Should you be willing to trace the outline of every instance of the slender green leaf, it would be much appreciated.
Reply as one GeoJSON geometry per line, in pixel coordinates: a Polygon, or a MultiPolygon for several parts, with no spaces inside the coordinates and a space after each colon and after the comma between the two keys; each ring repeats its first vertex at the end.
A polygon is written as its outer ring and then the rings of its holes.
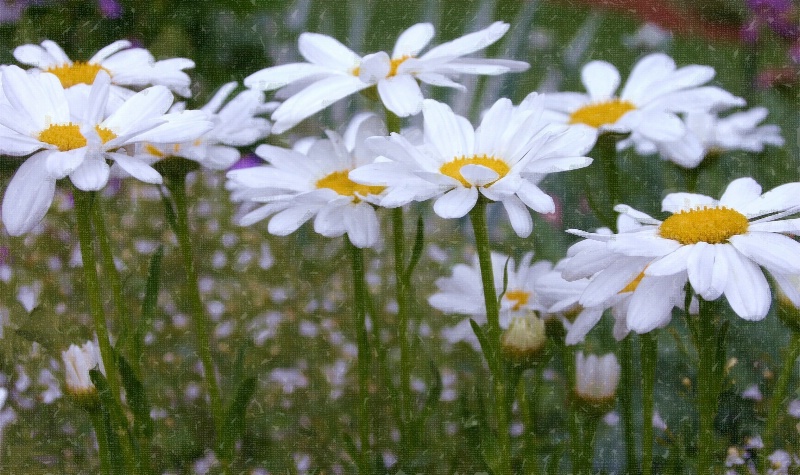
{"type": "Polygon", "coordinates": [[[415,240],[410,260],[403,274],[403,278],[406,282],[410,281],[413,272],[421,257],[424,247],[424,222],[422,216],[420,215],[417,221],[415,240]]]}
{"type": "Polygon", "coordinates": [[[239,385],[228,409],[223,425],[223,430],[219,441],[218,442],[220,452],[224,454],[231,454],[233,450],[235,441],[244,431],[246,425],[245,420],[247,407],[255,391],[257,381],[255,377],[251,377],[242,381],[239,385]]]}
{"type": "Polygon", "coordinates": [[[147,397],[145,388],[136,376],[132,368],[129,364],[122,356],[118,356],[118,364],[123,385],[125,389],[128,403],[134,416],[134,432],[138,435],[144,436],[150,438],[153,433],[153,424],[150,415],[151,408],[147,397]]]}

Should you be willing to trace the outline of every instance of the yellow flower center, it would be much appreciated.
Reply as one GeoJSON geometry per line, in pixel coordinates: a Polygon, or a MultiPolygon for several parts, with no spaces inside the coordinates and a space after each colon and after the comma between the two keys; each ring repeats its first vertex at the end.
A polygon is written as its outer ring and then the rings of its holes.
{"type": "Polygon", "coordinates": [[[517,311],[523,306],[527,304],[531,295],[530,293],[522,290],[512,290],[508,291],[504,294],[504,298],[514,303],[512,307],[512,311],[517,311]]]}
{"type": "MultiPolygon", "coordinates": [[[[71,123],[64,124],[57,124],[51,125],[40,133],[37,137],[39,141],[55,146],[61,151],[67,151],[83,147],[87,145],[87,139],[81,134],[79,125],[71,123]]],[[[95,126],[95,128],[103,143],[105,143],[117,137],[111,130],[95,126]]]]}
{"type": "Polygon", "coordinates": [[[348,178],[349,170],[343,170],[334,172],[322,178],[316,182],[317,189],[325,188],[330,189],[341,195],[353,197],[355,202],[361,201],[356,195],[364,196],[379,194],[386,188],[381,186],[373,186],[358,184],[348,178]]]}
{"type": "Polygon", "coordinates": [[[93,84],[95,78],[99,71],[103,70],[110,74],[109,71],[98,64],[83,62],[75,62],[72,64],[64,64],[46,69],[45,71],[56,75],[64,88],[68,88],[78,84],[93,84]]]}
{"type": "MultiPolygon", "coordinates": [[[[394,58],[390,60],[390,68],[389,72],[386,77],[392,77],[396,75],[398,67],[404,62],[413,56],[405,55],[399,58],[394,58]]],[[[360,76],[360,66],[356,66],[352,71],[352,76],[360,76]]]]}
{"type": "MultiPolygon", "coordinates": [[[[488,156],[484,155],[477,155],[470,157],[462,156],[443,164],[440,168],[440,172],[445,175],[460,181],[465,187],[470,188],[471,184],[467,182],[461,173],[462,166],[471,165],[481,165],[494,171],[499,175],[498,179],[503,177],[511,170],[507,163],[500,159],[488,156]]],[[[483,186],[487,187],[491,186],[494,182],[492,182],[483,186]]]]}
{"type": "Polygon", "coordinates": [[[578,109],[571,114],[569,120],[569,124],[583,123],[592,127],[598,128],[604,125],[616,123],[620,118],[628,112],[636,109],[636,106],[631,102],[614,98],[606,101],[596,102],[588,104],[578,109]]]}
{"type": "Polygon", "coordinates": [[[662,238],[675,240],[685,245],[703,242],[714,244],[725,243],[731,236],[745,234],[748,230],[749,224],[747,218],[737,211],[726,207],[708,207],[704,206],[674,214],[665,220],[659,227],[659,234],[662,238]]]}

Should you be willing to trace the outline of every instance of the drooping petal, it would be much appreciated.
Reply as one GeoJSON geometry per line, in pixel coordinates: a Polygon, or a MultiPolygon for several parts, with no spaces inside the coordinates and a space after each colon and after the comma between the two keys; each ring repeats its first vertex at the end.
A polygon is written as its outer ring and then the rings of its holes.
{"type": "Polygon", "coordinates": [[[9,234],[13,236],[19,236],[29,231],[41,221],[46,214],[54,197],[56,180],[50,176],[47,170],[46,161],[50,151],[45,151],[32,156],[21,165],[12,178],[5,192],[2,205],[2,220],[9,234]]]}
{"type": "Polygon", "coordinates": [[[446,193],[436,200],[434,204],[434,210],[437,215],[445,219],[460,218],[466,215],[474,206],[478,198],[478,192],[476,188],[471,188],[457,187],[446,193]]]}
{"type": "Polygon", "coordinates": [[[384,106],[395,114],[400,117],[406,117],[418,114],[422,109],[424,98],[417,82],[411,75],[398,75],[397,76],[386,78],[379,81],[377,85],[379,94],[384,106]]]}
{"type": "Polygon", "coordinates": [[[721,246],[719,250],[725,253],[725,258],[728,263],[729,275],[724,293],[732,309],[743,319],[752,321],[764,319],[769,309],[771,301],[771,295],[768,282],[760,268],[754,263],[740,254],[731,246],[721,246]]]}

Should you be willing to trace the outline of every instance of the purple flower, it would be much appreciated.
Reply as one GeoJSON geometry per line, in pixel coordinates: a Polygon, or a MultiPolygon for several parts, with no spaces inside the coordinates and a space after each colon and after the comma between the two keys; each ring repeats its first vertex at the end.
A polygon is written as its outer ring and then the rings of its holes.
{"type": "Polygon", "coordinates": [[[102,15],[106,18],[114,19],[118,19],[122,16],[123,10],[122,5],[118,1],[114,0],[98,0],[98,6],[102,15]]]}
{"type": "Polygon", "coordinates": [[[747,0],[747,6],[752,13],[758,23],[765,24],[773,31],[780,36],[787,39],[795,39],[800,37],[800,28],[797,23],[796,18],[796,10],[791,0],[747,0]]]}

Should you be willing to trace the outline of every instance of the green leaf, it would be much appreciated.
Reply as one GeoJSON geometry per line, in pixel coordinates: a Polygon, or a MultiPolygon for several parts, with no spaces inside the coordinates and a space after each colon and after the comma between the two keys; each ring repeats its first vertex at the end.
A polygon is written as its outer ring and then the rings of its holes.
{"type": "Polygon", "coordinates": [[[218,442],[220,452],[223,454],[232,454],[235,442],[240,435],[244,432],[246,411],[250,401],[255,391],[257,381],[255,377],[251,377],[242,381],[237,388],[234,399],[232,400],[225,417],[221,436],[218,442]]]}
{"type": "Polygon", "coordinates": [[[142,303],[141,315],[134,335],[133,348],[135,358],[139,358],[143,355],[142,344],[147,327],[152,321],[155,313],[160,285],[161,265],[164,252],[163,245],[160,245],[150,260],[145,288],[145,294],[142,303]]]}
{"type": "Polygon", "coordinates": [[[508,266],[511,258],[509,256],[504,264],[503,277],[503,284],[502,291],[497,299],[499,305],[503,298],[507,290],[508,284],[508,266]]]}
{"type": "Polygon", "coordinates": [[[493,354],[494,348],[489,341],[482,327],[480,327],[474,319],[470,319],[470,324],[478,340],[483,353],[493,375],[497,376],[497,369],[493,362],[494,358],[489,357],[493,354]]]}
{"type": "Polygon", "coordinates": [[[112,395],[106,377],[101,373],[97,367],[89,371],[90,378],[98,392],[98,396],[100,400],[99,410],[101,411],[105,437],[108,445],[110,457],[110,463],[113,468],[113,473],[120,474],[124,472],[124,462],[118,432],[114,429],[115,421],[119,421],[122,414],[121,410],[112,395]]]}
{"type": "Polygon", "coordinates": [[[147,397],[145,388],[136,376],[132,368],[121,355],[117,358],[123,385],[126,391],[128,403],[134,416],[134,431],[137,436],[143,436],[150,438],[153,433],[153,423],[150,414],[151,408],[147,397]]]}
{"type": "Polygon", "coordinates": [[[165,192],[163,188],[159,188],[165,212],[165,217],[172,230],[177,234],[178,230],[177,219],[177,215],[172,203],[170,199],[165,192]]]}

